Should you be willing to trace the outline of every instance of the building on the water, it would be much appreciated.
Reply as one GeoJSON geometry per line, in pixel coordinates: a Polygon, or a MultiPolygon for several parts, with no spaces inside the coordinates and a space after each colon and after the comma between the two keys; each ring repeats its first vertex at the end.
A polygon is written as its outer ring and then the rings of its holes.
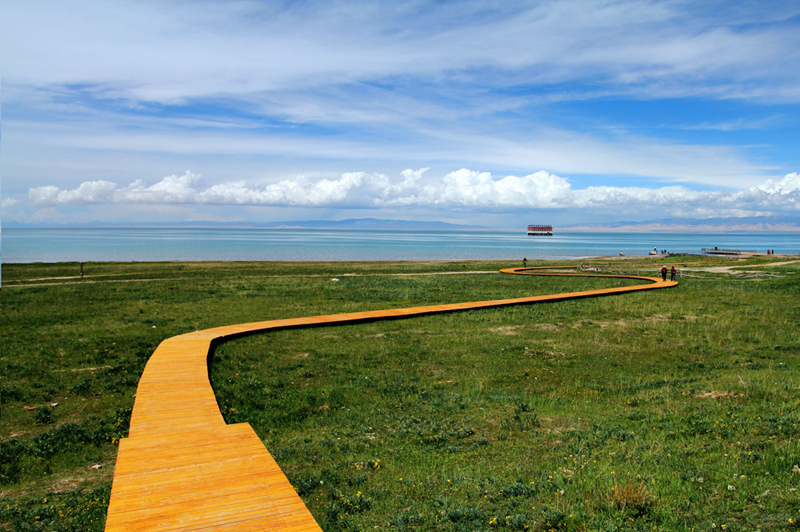
{"type": "Polygon", "coordinates": [[[530,236],[553,236],[553,230],[552,225],[540,225],[532,224],[528,225],[527,234],[530,236]]]}

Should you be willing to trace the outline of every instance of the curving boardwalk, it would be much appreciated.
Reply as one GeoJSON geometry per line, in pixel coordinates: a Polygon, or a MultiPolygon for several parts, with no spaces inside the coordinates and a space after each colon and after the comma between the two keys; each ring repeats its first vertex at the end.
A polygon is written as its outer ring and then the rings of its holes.
{"type": "Polygon", "coordinates": [[[138,386],[128,437],[120,441],[105,531],[272,531],[321,531],[318,525],[259,438],[248,423],[227,425],[220,412],[209,379],[207,367],[209,354],[214,344],[243,335],[280,329],[334,325],[411,317],[439,313],[592,297],[671,287],[679,283],[658,278],[623,275],[544,273],[542,267],[505,269],[502,273],[640,279],[648,283],[632,286],[508,299],[285,319],[227,326],[199,331],[170,338],[161,343],[148,361],[138,386]]]}

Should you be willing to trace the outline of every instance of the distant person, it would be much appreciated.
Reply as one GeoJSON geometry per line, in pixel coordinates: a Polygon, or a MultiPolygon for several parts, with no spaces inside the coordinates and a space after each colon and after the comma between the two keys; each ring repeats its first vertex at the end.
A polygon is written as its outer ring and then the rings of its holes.
{"type": "Polygon", "coordinates": [[[670,271],[671,275],[671,281],[675,281],[675,279],[677,271],[675,267],[673,265],[670,271]]]}
{"type": "Polygon", "coordinates": [[[662,278],[663,281],[666,281],[667,270],[666,266],[663,266],[661,270],[662,278]]]}
{"type": "Polygon", "coordinates": [[[527,267],[527,258],[525,257],[523,257],[523,267],[527,267]]]}

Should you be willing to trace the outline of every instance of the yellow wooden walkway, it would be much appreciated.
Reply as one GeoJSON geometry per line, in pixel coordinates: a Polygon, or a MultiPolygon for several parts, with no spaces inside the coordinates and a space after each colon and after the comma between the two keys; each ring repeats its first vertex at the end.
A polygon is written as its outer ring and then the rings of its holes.
{"type": "Polygon", "coordinates": [[[120,441],[105,531],[145,531],[320,531],[318,525],[259,438],[248,423],[227,425],[220,412],[209,379],[207,365],[212,344],[246,334],[280,329],[329,325],[402,318],[429,314],[599,296],[670,287],[678,283],[657,278],[621,275],[546,273],[539,271],[546,268],[513,268],[502,272],[529,275],[558,275],[641,279],[648,283],[631,286],[519,298],[285,319],[227,326],[180,335],[163,341],[148,361],[138,386],[128,437],[120,441]]]}

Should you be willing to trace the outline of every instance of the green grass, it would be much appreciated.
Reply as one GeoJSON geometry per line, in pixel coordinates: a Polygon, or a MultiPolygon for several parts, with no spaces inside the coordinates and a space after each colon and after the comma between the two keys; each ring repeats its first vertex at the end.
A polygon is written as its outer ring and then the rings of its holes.
{"type": "MultiPolygon", "coordinates": [[[[783,530],[797,525],[799,504],[800,418],[798,266],[762,269],[782,276],[746,279],[694,271],[674,289],[549,304],[467,312],[368,324],[281,332],[243,338],[218,347],[211,367],[213,385],[228,422],[250,421],[325,530],[705,530],[783,530]]],[[[85,279],[29,280],[76,275],[76,264],[3,265],[0,446],[0,530],[102,530],[118,437],[124,436],[138,377],[148,357],[162,339],[196,329],[265,319],[511,297],[623,285],[633,281],[480,275],[395,276],[386,274],[497,270],[517,263],[172,263],[88,264],[85,279]]]]}

